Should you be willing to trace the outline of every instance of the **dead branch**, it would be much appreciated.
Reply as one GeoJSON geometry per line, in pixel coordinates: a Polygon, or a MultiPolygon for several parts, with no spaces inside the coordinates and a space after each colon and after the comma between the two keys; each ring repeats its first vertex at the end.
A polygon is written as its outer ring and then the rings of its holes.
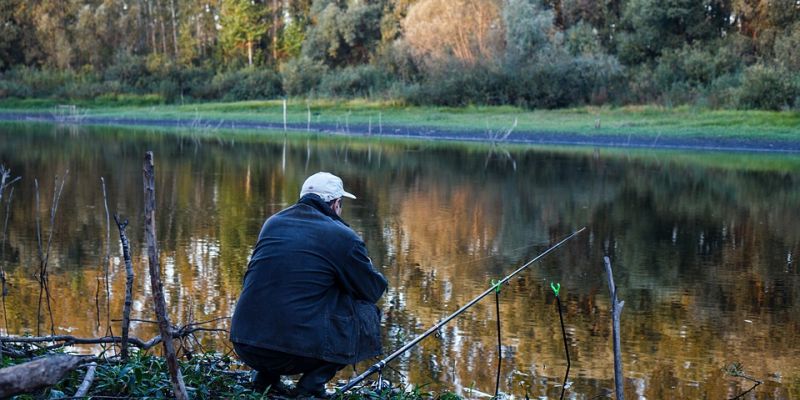
{"type": "MultiPolygon", "coordinates": [[[[0,336],[0,342],[20,344],[29,343],[61,343],[58,347],[62,347],[74,345],[106,344],[118,344],[122,342],[122,337],[118,336],[107,336],[95,338],[83,338],[70,335],[54,335],[50,336],[0,336]]],[[[211,328],[204,328],[195,324],[188,324],[176,329],[171,329],[170,336],[174,339],[180,339],[191,335],[197,332],[227,332],[227,330],[211,328]]],[[[158,335],[147,341],[133,336],[127,338],[129,344],[133,345],[142,350],[148,350],[153,347],[162,342],[162,335],[158,335]]]]}
{"type": "Polygon", "coordinates": [[[125,299],[123,311],[122,328],[122,345],[121,356],[124,361],[128,358],[127,344],[130,321],[130,314],[132,303],[132,289],[134,278],[134,273],[132,265],[132,261],[130,251],[130,245],[126,233],[126,228],[128,224],[128,219],[121,223],[118,214],[114,214],[114,219],[118,227],[126,271],[126,286],[125,299]]]}
{"type": "MultiPolygon", "coordinates": [[[[2,298],[2,302],[3,316],[5,332],[8,333],[8,323],[6,305],[5,299],[8,293],[6,274],[3,266],[5,257],[5,246],[7,235],[7,230],[10,213],[10,207],[13,199],[14,189],[15,188],[11,187],[7,201],[6,210],[2,234],[2,241],[0,241],[0,295],[2,298]]],[[[0,186],[0,199],[2,199],[3,188],[0,186]]],[[[7,171],[0,167],[4,171],[3,174],[7,171]]]]}
{"type": "Polygon", "coordinates": [[[106,296],[106,304],[107,330],[106,334],[113,335],[110,318],[110,284],[109,279],[110,251],[110,221],[105,181],[103,177],[100,178],[102,188],[106,221],[106,247],[103,261],[106,296]]]}
{"type": "Polygon", "coordinates": [[[613,328],[614,371],[616,395],[616,400],[624,400],[624,385],[620,341],[620,316],[625,301],[619,301],[617,297],[617,290],[614,282],[612,268],[610,258],[606,256],[604,262],[606,272],[611,296],[611,308],[613,328]]]}
{"type": "MultiPolygon", "coordinates": [[[[149,268],[152,292],[155,312],[159,321],[159,328],[162,337],[172,337],[171,326],[168,318],[161,279],[156,236],[155,219],[155,178],[153,153],[149,150],[145,155],[143,166],[143,182],[145,198],[145,237],[148,249],[149,268]]],[[[173,387],[173,391],[177,400],[188,400],[188,396],[179,367],[172,340],[163,340],[164,352],[173,387]]]]}
{"type": "Polygon", "coordinates": [[[6,347],[4,342],[0,339],[0,354],[9,356],[15,358],[22,358],[29,357],[29,354],[14,348],[6,347]]]}
{"type": "Polygon", "coordinates": [[[38,180],[34,180],[36,192],[36,210],[38,252],[40,260],[39,282],[40,286],[39,299],[37,311],[37,335],[40,331],[42,296],[46,294],[46,303],[50,319],[50,326],[51,334],[55,334],[54,329],[54,320],[51,305],[51,298],[48,281],[48,263],[53,236],[55,229],[55,220],[60,199],[69,170],[66,170],[65,174],[59,185],[59,179],[57,175],[54,182],[53,200],[50,210],[50,229],[48,237],[46,249],[43,248],[41,233],[41,225],[38,212],[40,203],[39,198],[39,193],[38,180]]]}
{"type": "Polygon", "coordinates": [[[30,392],[42,388],[54,385],[62,379],[65,375],[79,366],[87,358],[85,357],[70,355],[56,355],[35,360],[25,363],[1,369],[0,370],[0,398],[6,398],[17,394],[30,392]]]}
{"type": "Polygon", "coordinates": [[[97,367],[97,363],[92,363],[88,365],[87,371],[81,384],[75,393],[74,397],[82,397],[86,396],[94,380],[95,376],[95,372],[97,367]]]}

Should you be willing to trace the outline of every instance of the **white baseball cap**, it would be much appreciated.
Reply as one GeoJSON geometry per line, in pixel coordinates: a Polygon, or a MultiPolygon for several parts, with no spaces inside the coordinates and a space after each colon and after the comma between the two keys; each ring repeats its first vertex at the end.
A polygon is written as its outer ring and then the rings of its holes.
{"type": "Polygon", "coordinates": [[[319,172],[312,175],[306,179],[302,186],[300,197],[310,193],[316,194],[321,197],[323,201],[328,202],[341,197],[347,197],[352,199],[356,199],[356,196],[348,192],[343,189],[343,183],[342,179],[328,172],[319,172]]]}

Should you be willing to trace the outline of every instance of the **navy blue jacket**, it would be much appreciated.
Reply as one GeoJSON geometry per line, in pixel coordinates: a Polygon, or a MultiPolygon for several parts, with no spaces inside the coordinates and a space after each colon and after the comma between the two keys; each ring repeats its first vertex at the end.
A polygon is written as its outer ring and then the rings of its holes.
{"type": "Polygon", "coordinates": [[[311,193],[305,196],[296,204],[268,218],[263,226],[244,278],[244,285],[232,319],[230,339],[234,342],[342,364],[349,364],[381,354],[380,312],[375,304],[387,287],[387,281],[372,265],[362,239],[317,196],[311,193]]]}

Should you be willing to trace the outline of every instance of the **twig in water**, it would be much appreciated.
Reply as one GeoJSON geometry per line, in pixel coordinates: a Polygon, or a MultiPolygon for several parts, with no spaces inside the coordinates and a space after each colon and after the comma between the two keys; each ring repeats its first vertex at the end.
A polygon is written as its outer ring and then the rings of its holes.
{"type": "MultiPolygon", "coordinates": [[[[5,258],[5,246],[9,216],[10,216],[10,206],[13,198],[14,188],[12,187],[9,192],[9,195],[7,200],[6,211],[3,228],[2,241],[0,241],[0,267],[0,294],[2,297],[2,302],[4,322],[5,331],[8,333],[8,323],[6,305],[5,299],[8,293],[7,284],[7,279],[3,265],[5,258]]],[[[0,187],[0,200],[2,197],[3,188],[0,187]]]]}
{"type": "Polygon", "coordinates": [[[114,214],[114,219],[119,230],[120,239],[122,247],[123,257],[126,270],[126,286],[125,299],[123,311],[122,328],[121,358],[125,361],[128,357],[127,345],[130,321],[130,312],[132,304],[132,289],[134,277],[134,272],[132,266],[132,260],[130,252],[130,245],[126,233],[126,228],[128,224],[127,219],[122,222],[117,214],[114,214]]]}
{"type": "Polygon", "coordinates": [[[730,399],[731,400],[735,400],[743,397],[747,394],[751,392],[758,386],[764,382],[749,376],[745,374],[742,364],[737,362],[735,362],[723,368],[724,372],[731,376],[742,378],[749,381],[754,383],[752,387],[746,391],[730,399]]]}
{"type": "Polygon", "coordinates": [[[612,328],[614,357],[614,369],[616,397],[619,400],[624,400],[624,378],[622,366],[621,348],[620,341],[620,316],[625,301],[619,301],[617,297],[617,289],[614,282],[612,268],[610,258],[606,256],[604,261],[611,297],[612,328]]]}
{"type": "Polygon", "coordinates": [[[501,371],[502,361],[502,346],[501,331],[500,308],[499,303],[500,283],[493,281],[492,283],[495,287],[496,313],[497,338],[498,352],[498,364],[496,376],[495,398],[497,398],[499,394],[499,388],[501,371]]]}
{"type": "Polygon", "coordinates": [[[99,295],[101,283],[101,278],[97,276],[96,281],[95,301],[96,307],[96,329],[99,329],[101,324],[100,317],[100,302],[99,295]]]}
{"type": "Polygon", "coordinates": [[[561,327],[564,344],[565,352],[567,360],[567,367],[561,392],[560,399],[563,399],[565,391],[567,387],[568,383],[568,378],[571,365],[570,357],[568,347],[568,341],[563,320],[562,308],[561,306],[559,293],[560,291],[560,283],[555,284],[551,283],[550,285],[555,295],[556,299],[557,309],[558,309],[561,327]]]}
{"type": "Polygon", "coordinates": [[[106,296],[106,317],[107,322],[106,335],[113,335],[110,318],[110,287],[109,276],[110,254],[110,221],[105,181],[103,177],[100,178],[102,188],[106,221],[106,247],[103,261],[106,296]]]}

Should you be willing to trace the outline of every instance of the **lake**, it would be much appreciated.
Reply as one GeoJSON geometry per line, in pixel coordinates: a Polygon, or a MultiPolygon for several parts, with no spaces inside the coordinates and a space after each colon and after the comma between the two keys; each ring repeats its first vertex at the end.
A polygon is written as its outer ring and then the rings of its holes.
{"type": "MultiPolygon", "coordinates": [[[[386,355],[437,322],[554,243],[583,226],[587,230],[509,282],[499,293],[502,340],[501,391],[522,398],[558,398],[567,364],[558,311],[550,283],[558,283],[571,364],[567,398],[591,399],[613,390],[610,299],[602,256],[610,256],[620,298],[625,301],[620,325],[627,398],[725,399],[751,388],[750,381],[725,374],[724,367],[739,362],[746,374],[764,382],[746,398],[800,400],[800,157],[793,155],[617,149],[498,146],[344,137],[330,134],[185,132],[5,123],[0,124],[0,162],[24,179],[15,184],[10,205],[5,191],[0,215],[9,221],[0,256],[8,283],[0,332],[14,334],[50,334],[50,313],[39,305],[37,217],[45,246],[53,230],[48,262],[53,331],[92,338],[105,334],[110,315],[114,334],[119,334],[125,276],[116,226],[111,222],[109,244],[101,178],[105,180],[109,211],[128,218],[135,272],[133,334],[148,339],[157,333],[150,298],[143,230],[142,159],[147,150],[155,154],[158,236],[168,310],[174,323],[214,320],[207,327],[227,328],[250,254],[264,218],[296,202],[303,179],[320,169],[338,174],[358,200],[345,201],[343,217],[364,239],[376,267],[388,278],[389,288],[381,302],[386,355]],[[57,178],[66,177],[53,226],[49,217],[57,178]],[[106,298],[104,263],[107,245],[110,249],[109,302],[106,298]],[[39,203],[36,199],[35,178],[39,185],[39,203]]],[[[404,382],[466,394],[469,389],[494,394],[498,354],[494,295],[488,297],[393,363],[383,376],[396,384],[404,382]]],[[[222,352],[231,351],[224,335],[207,334],[195,346],[222,352]]],[[[340,375],[343,380],[353,372],[348,366],[340,375]]],[[[356,366],[359,373],[371,363],[356,366]]]]}

